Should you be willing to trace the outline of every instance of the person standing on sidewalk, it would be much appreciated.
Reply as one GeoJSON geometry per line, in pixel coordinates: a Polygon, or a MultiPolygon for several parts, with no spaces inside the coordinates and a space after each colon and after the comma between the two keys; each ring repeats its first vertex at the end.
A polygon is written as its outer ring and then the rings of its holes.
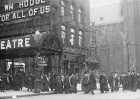
{"type": "Polygon", "coordinates": [[[134,88],[133,86],[133,92],[136,92],[137,90],[137,84],[138,76],[136,72],[134,71],[133,70],[134,82],[134,86],[133,84],[134,88]]]}
{"type": "Polygon", "coordinates": [[[100,89],[101,93],[104,93],[104,91],[108,92],[109,90],[107,81],[105,73],[105,71],[101,72],[101,75],[99,81],[100,85],[100,89]]]}
{"type": "Polygon", "coordinates": [[[109,80],[110,89],[111,87],[111,92],[115,91],[114,90],[115,84],[114,73],[112,72],[110,76],[108,82],[109,80]]]}
{"type": "Polygon", "coordinates": [[[14,79],[14,90],[19,91],[21,89],[21,85],[20,87],[21,83],[21,78],[22,80],[21,75],[19,71],[15,74],[14,79]]]}
{"type": "Polygon", "coordinates": [[[43,76],[44,82],[44,91],[49,91],[49,87],[50,83],[49,82],[49,78],[47,74],[47,73],[43,76]]]}
{"type": "Polygon", "coordinates": [[[77,93],[77,78],[75,74],[73,72],[69,78],[70,86],[70,92],[73,93],[77,93]]]}
{"type": "Polygon", "coordinates": [[[115,71],[114,75],[115,85],[114,90],[117,92],[119,89],[118,85],[119,87],[119,79],[117,73],[115,71]]]}
{"type": "Polygon", "coordinates": [[[132,79],[131,81],[132,77],[133,79],[132,74],[129,70],[128,72],[128,76],[127,74],[128,79],[128,83],[127,88],[130,92],[132,90],[131,86],[132,88],[131,83],[132,85],[132,79]]]}
{"type": "Polygon", "coordinates": [[[30,71],[29,74],[27,76],[27,89],[28,87],[27,91],[30,91],[28,90],[32,91],[33,87],[32,89],[33,81],[33,77],[30,71]]]}
{"type": "Polygon", "coordinates": [[[95,73],[94,69],[92,69],[89,76],[89,87],[92,94],[94,94],[94,90],[97,89],[96,82],[95,73]]]}
{"type": "Polygon", "coordinates": [[[70,84],[69,79],[69,75],[65,75],[64,80],[64,91],[67,95],[70,91],[70,84]]]}
{"type": "MultiPolygon", "coordinates": [[[[93,84],[92,82],[90,86],[90,76],[89,78],[90,74],[89,76],[88,71],[86,71],[83,76],[82,86],[83,90],[85,93],[89,93],[90,91],[90,89],[92,89],[92,84],[93,84]],[[91,85],[91,88],[90,87],[91,85]]],[[[91,79],[92,79],[92,78],[91,77],[91,79]]]]}
{"type": "Polygon", "coordinates": [[[61,78],[61,75],[57,75],[59,76],[56,76],[56,93],[58,93],[62,94],[63,92],[63,82],[61,78]]]}
{"type": "Polygon", "coordinates": [[[5,92],[4,91],[6,85],[4,79],[4,77],[0,76],[0,88],[1,92],[5,92]]]}
{"type": "Polygon", "coordinates": [[[124,92],[125,89],[125,76],[126,76],[124,72],[122,72],[122,74],[120,78],[120,83],[122,86],[124,92]]]}
{"type": "Polygon", "coordinates": [[[50,83],[50,87],[51,91],[53,91],[55,86],[55,80],[54,73],[51,73],[49,81],[50,83]]]}
{"type": "Polygon", "coordinates": [[[140,89],[140,73],[138,71],[137,75],[138,79],[137,77],[137,88],[140,89]]]}

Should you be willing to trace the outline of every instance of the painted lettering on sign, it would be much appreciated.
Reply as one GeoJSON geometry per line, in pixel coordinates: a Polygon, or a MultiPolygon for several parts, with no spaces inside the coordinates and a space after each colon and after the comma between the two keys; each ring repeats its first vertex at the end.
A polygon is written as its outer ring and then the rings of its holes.
{"type": "Polygon", "coordinates": [[[39,56],[41,57],[38,57],[38,66],[47,66],[48,62],[48,57],[43,56],[39,56]]]}
{"type": "Polygon", "coordinates": [[[31,39],[32,41],[31,37],[25,37],[23,38],[17,38],[11,39],[1,40],[0,43],[0,50],[11,49],[20,48],[31,47],[32,46],[31,39]]]}
{"type": "Polygon", "coordinates": [[[44,0],[25,0],[20,2],[19,1],[18,7],[19,9],[15,10],[13,9],[15,9],[14,4],[5,5],[4,8],[5,13],[4,11],[4,13],[0,13],[0,22],[10,21],[12,20],[16,20],[18,19],[30,17],[42,14],[48,13],[50,12],[50,8],[49,3],[47,6],[45,3],[47,2],[44,0]],[[28,9],[24,9],[25,8],[26,8],[28,7],[32,7],[28,9]],[[45,4],[43,5],[45,6],[40,6],[40,4],[45,4]],[[21,9],[22,9],[24,10],[18,10],[21,9]],[[37,5],[39,6],[36,6],[37,5]],[[33,7],[34,6],[36,7],[33,7]]]}

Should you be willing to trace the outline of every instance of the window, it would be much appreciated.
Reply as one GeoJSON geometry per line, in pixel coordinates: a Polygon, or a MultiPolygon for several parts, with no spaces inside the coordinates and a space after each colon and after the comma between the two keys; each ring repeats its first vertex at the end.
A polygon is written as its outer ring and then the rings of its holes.
{"type": "Polygon", "coordinates": [[[82,12],[81,8],[79,8],[78,13],[78,22],[81,23],[82,21],[82,12]]]}
{"type": "Polygon", "coordinates": [[[72,21],[74,18],[74,6],[72,4],[70,7],[70,13],[72,16],[72,21]]]}
{"type": "Polygon", "coordinates": [[[103,21],[103,17],[100,17],[100,21],[103,21]]]}
{"type": "Polygon", "coordinates": [[[64,1],[62,0],[61,3],[61,16],[64,16],[65,14],[65,8],[66,6],[64,1]]]}
{"type": "Polygon", "coordinates": [[[62,25],[61,28],[61,38],[63,43],[65,43],[65,39],[66,31],[66,26],[62,25]]]}
{"type": "Polygon", "coordinates": [[[82,31],[79,31],[79,46],[82,46],[82,33],[83,35],[82,31]]]}
{"type": "Polygon", "coordinates": [[[75,39],[74,41],[75,37],[75,29],[73,28],[72,27],[70,31],[71,31],[70,41],[71,45],[74,45],[75,39]]]}

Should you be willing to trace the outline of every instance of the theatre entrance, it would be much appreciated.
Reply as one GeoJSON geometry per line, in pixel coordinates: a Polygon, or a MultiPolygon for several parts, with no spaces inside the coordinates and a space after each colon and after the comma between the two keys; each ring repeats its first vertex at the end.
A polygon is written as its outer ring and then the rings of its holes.
{"type": "MultiPolygon", "coordinates": [[[[0,67],[2,72],[10,72],[14,77],[15,72],[19,71],[26,72],[31,72],[36,74],[36,70],[37,71],[44,73],[49,73],[53,72],[58,73],[61,71],[60,68],[60,62],[62,54],[62,47],[61,42],[58,37],[50,33],[43,32],[41,35],[32,35],[20,38],[20,37],[13,38],[13,40],[18,39],[22,39],[24,46],[19,46],[18,44],[12,47],[13,44],[11,44],[11,47],[7,47],[8,45],[6,44],[5,46],[3,43],[3,48],[8,48],[6,49],[1,49],[0,52],[0,56],[1,63],[0,61],[1,66],[0,67]],[[38,37],[41,38],[39,41],[38,37]],[[17,46],[19,47],[16,47],[17,46]]],[[[0,41],[10,42],[11,38],[9,39],[4,39],[0,41]]]]}

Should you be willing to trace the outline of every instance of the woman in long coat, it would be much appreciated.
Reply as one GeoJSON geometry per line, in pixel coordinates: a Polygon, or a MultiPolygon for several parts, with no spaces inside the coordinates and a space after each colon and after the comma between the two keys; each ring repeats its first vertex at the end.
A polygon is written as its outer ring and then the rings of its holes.
{"type": "Polygon", "coordinates": [[[104,91],[109,91],[107,80],[106,76],[105,76],[104,72],[102,72],[99,80],[100,85],[100,89],[101,93],[104,93],[104,91]]]}
{"type": "Polygon", "coordinates": [[[95,74],[94,73],[94,69],[92,69],[90,74],[89,77],[90,82],[89,85],[91,93],[94,94],[94,90],[97,89],[96,82],[95,74]]]}
{"type": "Polygon", "coordinates": [[[85,72],[83,76],[82,86],[83,90],[85,93],[89,93],[90,91],[90,86],[89,88],[90,81],[88,72],[85,72]]]}

